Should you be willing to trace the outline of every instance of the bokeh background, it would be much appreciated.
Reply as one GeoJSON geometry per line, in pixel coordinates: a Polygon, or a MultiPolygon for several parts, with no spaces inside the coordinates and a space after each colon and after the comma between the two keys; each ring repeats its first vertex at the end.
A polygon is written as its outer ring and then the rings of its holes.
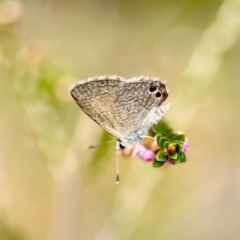
{"type": "Polygon", "coordinates": [[[240,84],[240,0],[173,0],[167,1],[125,0],[48,0],[4,1],[0,0],[0,228],[0,240],[74,240],[83,239],[106,240],[118,239],[185,240],[238,240],[240,236],[240,159],[239,146],[240,100],[239,96],[240,84]],[[165,118],[175,130],[183,131],[189,138],[189,149],[187,153],[187,163],[157,169],[137,158],[119,158],[121,181],[119,185],[115,185],[115,159],[114,142],[91,151],[86,149],[87,144],[97,144],[113,138],[84,115],[70,96],[68,89],[71,84],[89,76],[115,74],[125,77],[143,75],[156,76],[166,79],[171,92],[168,100],[172,106],[165,118]]]}

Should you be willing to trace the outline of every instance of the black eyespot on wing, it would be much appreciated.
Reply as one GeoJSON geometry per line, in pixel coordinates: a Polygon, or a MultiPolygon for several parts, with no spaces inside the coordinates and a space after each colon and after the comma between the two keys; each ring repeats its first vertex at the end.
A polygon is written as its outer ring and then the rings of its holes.
{"type": "Polygon", "coordinates": [[[156,93],[156,98],[160,98],[162,94],[159,92],[156,93]]]}
{"type": "Polygon", "coordinates": [[[152,84],[149,88],[149,90],[151,93],[157,90],[157,87],[153,85],[152,84]]]}

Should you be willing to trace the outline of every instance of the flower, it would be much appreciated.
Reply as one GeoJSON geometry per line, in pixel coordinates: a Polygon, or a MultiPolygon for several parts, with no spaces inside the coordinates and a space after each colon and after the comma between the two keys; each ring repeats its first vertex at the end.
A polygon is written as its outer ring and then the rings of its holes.
{"type": "Polygon", "coordinates": [[[177,163],[173,161],[169,158],[168,158],[166,162],[170,164],[171,165],[175,165],[177,163]]]}
{"type": "Polygon", "coordinates": [[[142,160],[146,162],[148,162],[152,161],[155,157],[155,156],[154,152],[143,145],[141,144],[134,144],[136,145],[132,145],[128,146],[122,150],[124,155],[131,155],[133,157],[137,156],[142,160]]]}
{"type": "Polygon", "coordinates": [[[142,159],[144,161],[148,162],[153,160],[155,156],[153,151],[150,151],[152,150],[146,148],[144,145],[140,144],[136,144],[134,149],[132,153],[132,156],[136,156],[136,155],[142,159]]]}
{"type": "Polygon", "coordinates": [[[142,161],[148,162],[153,161],[153,167],[159,167],[163,166],[166,162],[172,165],[174,165],[178,163],[182,163],[186,162],[186,157],[185,153],[188,148],[188,138],[184,134],[180,133],[176,133],[166,134],[166,135],[158,133],[152,138],[150,142],[146,141],[143,141],[143,144],[137,143],[139,144],[130,145],[123,149],[122,152],[125,156],[131,156],[133,157],[138,156],[142,161]]]}
{"type": "Polygon", "coordinates": [[[173,164],[186,162],[186,157],[184,152],[187,150],[188,146],[188,140],[185,136],[184,134],[173,134],[169,136],[168,136],[161,134],[157,134],[156,136],[156,140],[158,145],[160,149],[157,153],[154,161],[153,164],[154,167],[160,167],[166,162],[173,164]]]}
{"type": "Polygon", "coordinates": [[[188,139],[186,136],[182,147],[182,152],[186,152],[187,151],[189,146],[188,143],[188,139]]]}

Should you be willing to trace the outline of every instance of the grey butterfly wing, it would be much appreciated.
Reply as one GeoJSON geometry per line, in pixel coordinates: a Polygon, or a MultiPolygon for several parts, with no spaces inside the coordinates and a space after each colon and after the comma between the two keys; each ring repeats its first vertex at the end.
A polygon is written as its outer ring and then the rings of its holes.
{"type": "Polygon", "coordinates": [[[115,116],[114,109],[114,98],[118,90],[124,83],[120,78],[106,79],[108,78],[97,78],[95,79],[90,79],[84,82],[80,82],[71,87],[70,90],[72,96],[77,103],[84,112],[104,129],[119,139],[123,138],[121,131],[118,127],[118,123],[115,116]]]}
{"type": "Polygon", "coordinates": [[[75,84],[70,90],[72,96],[83,111],[103,128],[117,138],[126,145],[130,144],[141,139],[141,136],[146,134],[149,128],[160,120],[163,114],[167,111],[168,107],[162,105],[163,101],[167,98],[168,94],[165,85],[157,78],[139,77],[126,80],[120,77],[115,76],[105,77],[99,77],[75,84]],[[153,90],[149,88],[154,86],[154,90],[153,90]]]}
{"type": "Polygon", "coordinates": [[[121,130],[123,135],[129,138],[124,140],[126,143],[136,140],[147,133],[148,129],[154,124],[158,122],[166,111],[168,110],[168,106],[162,106],[162,104],[167,97],[168,93],[166,88],[164,84],[158,79],[151,79],[143,77],[136,79],[130,79],[127,83],[120,87],[114,100],[114,105],[116,120],[121,126],[121,130]],[[150,91],[150,86],[154,86],[155,91],[150,91]]]}

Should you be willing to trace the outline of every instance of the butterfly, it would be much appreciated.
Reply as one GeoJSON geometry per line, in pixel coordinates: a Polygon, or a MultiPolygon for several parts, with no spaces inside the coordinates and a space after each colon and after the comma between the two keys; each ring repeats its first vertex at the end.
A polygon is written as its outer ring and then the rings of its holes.
{"type": "Polygon", "coordinates": [[[140,141],[147,133],[150,128],[160,120],[169,108],[171,104],[162,104],[168,96],[169,91],[166,87],[164,82],[161,82],[159,78],[151,78],[142,76],[129,79],[125,79],[118,76],[101,76],[87,79],[86,81],[81,81],[70,87],[70,92],[72,96],[81,109],[93,120],[108,132],[117,138],[117,149],[126,147],[126,146],[140,141]]]}
{"type": "Polygon", "coordinates": [[[116,150],[122,149],[129,145],[140,142],[143,137],[145,137],[149,129],[160,120],[170,107],[170,104],[164,104],[169,92],[164,82],[158,78],[144,77],[146,76],[135,77],[128,79],[118,76],[98,76],[77,83],[70,87],[70,92],[73,98],[79,106],[87,115],[104,129],[111,134],[117,139],[116,144],[116,150]]]}

